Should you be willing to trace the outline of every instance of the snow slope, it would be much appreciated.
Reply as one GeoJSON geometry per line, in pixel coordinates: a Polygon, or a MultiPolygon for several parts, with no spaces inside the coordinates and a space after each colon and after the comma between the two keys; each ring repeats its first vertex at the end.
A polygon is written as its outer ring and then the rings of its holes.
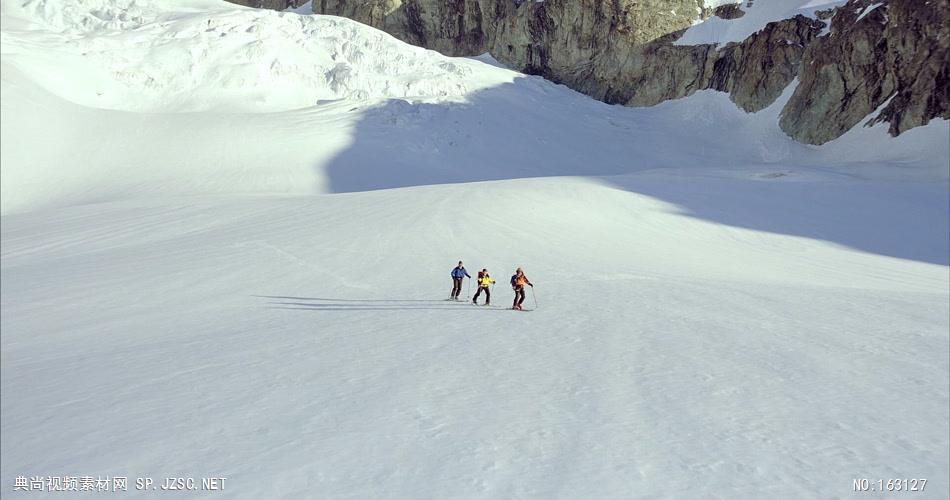
{"type": "Polygon", "coordinates": [[[16,476],[228,477],[224,492],[189,492],[222,498],[417,497],[644,498],[852,497],[853,479],[926,478],[926,489],[916,498],[946,498],[950,463],[950,251],[947,121],[936,121],[892,140],[883,128],[859,128],[820,148],[788,141],[775,124],[783,100],[755,115],[745,115],[721,94],[706,92],[645,110],[607,106],[556,85],[472,60],[445,58],[343,19],[249,10],[213,1],[30,1],[2,6],[2,223],[0,227],[0,489],[5,497],[42,496],[12,491],[16,476]],[[527,314],[446,301],[449,269],[462,257],[471,273],[486,266],[496,279],[492,305],[510,304],[507,275],[521,265],[535,284],[527,314]],[[339,62],[350,79],[334,91],[339,62]],[[295,70],[271,76],[273,61],[295,70]]]}
{"type": "MultiPolygon", "coordinates": [[[[228,493],[241,498],[321,496],[549,497],[850,496],[852,478],[922,477],[931,480],[925,498],[941,498],[947,489],[947,267],[862,253],[818,241],[730,227],[694,219],[669,203],[583,179],[542,179],[416,188],[305,198],[115,202],[3,218],[3,483],[8,488],[16,474],[228,477],[228,493]],[[536,285],[528,314],[445,302],[449,267],[461,256],[472,269],[487,267],[502,284],[513,266],[523,265],[536,285]]],[[[678,192],[695,189],[696,178],[657,173],[635,175],[629,181],[678,192]]],[[[758,215],[776,217],[792,202],[791,195],[758,215]]],[[[801,208],[801,218],[822,216],[827,204],[801,208]]],[[[499,283],[492,302],[503,306],[511,297],[499,283]]],[[[720,179],[719,198],[735,193],[734,182],[720,179]]],[[[850,201],[876,199],[878,193],[857,189],[850,201]]],[[[709,201],[730,214],[747,206],[709,201]]]]}

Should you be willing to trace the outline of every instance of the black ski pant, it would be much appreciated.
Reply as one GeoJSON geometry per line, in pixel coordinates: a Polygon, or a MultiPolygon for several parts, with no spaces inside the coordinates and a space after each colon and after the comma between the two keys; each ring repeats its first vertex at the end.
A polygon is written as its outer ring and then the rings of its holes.
{"type": "Polygon", "coordinates": [[[477,290],[475,296],[474,294],[473,302],[477,302],[478,297],[479,297],[481,292],[484,291],[486,295],[486,300],[485,304],[488,305],[490,302],[490,292],[489,287],[484,287],[480,286],[477,290]]]}
{"type": "Polygon", "coordinates": [[[513,305],[513,307],[519,306],[524,302],[525,298],[524,286],[520,286],[514,289],[515,295],[513,305]]]}
{"type": "Polygon", "coordinates": [[[453,278],[453,289],[450,295],[451,298],[457,298],[460,294],[462,288],[463,278],[453,278]]]}

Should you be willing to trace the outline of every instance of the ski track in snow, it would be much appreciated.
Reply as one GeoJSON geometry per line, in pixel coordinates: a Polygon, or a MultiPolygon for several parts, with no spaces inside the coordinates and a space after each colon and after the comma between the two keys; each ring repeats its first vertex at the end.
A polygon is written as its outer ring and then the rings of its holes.
{"type": "MultiPolygon", "coordinates": [[[[883,126],[856,129],[820,148],[795,144],[777,129],[777,114],[793,89],[760,114],[743,114],[722,94],[706,92],[644,110],[603,105],[560,86],[470,59],[445,58],[344,19],[244,9],[218,1],[30,0],[2,6],[2,215],[0,259],[0,482],[4,498],[41,496],[11,491],[16,476],[228,477],[221,498],[391,497],[396,498],[851,498],[853,479],[927,478],[927,489],[913,498],[946,498],[950,465],[950,236],[948,225],[948,121],[938,120],[891,139],[883,126]],[[461,258],[473,274],[485,266],[497,281],[489,308],[447,301],[450,268],[461,258]],[[535,284],[525,302],[531,314],[512,312],[508,276],[519,265],[535,284]]],[[[758,1],[747,19],[788,6],[758,1]]]]}
{"type": "MultiPolygon", "coordinates": [[[[477,203],[516,192],[546,193],[551,186],[510,186],[503,181],[476,189],[438,187],[368,193],[359,206],[335,196],[312,199],[266,199],[173,204],[112,203],[76,208],[53,226],[43,213],[5,217],[3,240],[3,421],[4,440],[4,479],[25,471],[82,469],[112,475],[224,475],[234,496],[308,496],[316,489],[332,495],[530,496],[684,497],[707,493],[727,498],[753,491],[781,496],[847,495],[854,477],[920,475],[939,493],[948,443],[934,423],[947,417],[947,293],[946,267],[861,254],[814,241],[782,245],[792,237],[723,229],[664,211],[648,199],[583,181],[572,189],[588,208],[563,207],[564,213],[527,212],[518,235],[506,234],[505,203],[468,216],[432,210],[465,192],[477,203]],[[446,302],[448,268],[460,252],[472,269],[486,267],[504,284],[508,267],[526,262],[540,308],[528,315],[446,302]],[[630,197],[640,214],[639,235],[593,240],[602,229],[591,217],[619,204],[612,196],[630,197]],[[441,236],[458,224],[480,229],[456,235],[457,252],[444,247],[441,236]],[[58,445],[59,454],[35,454],[58,445]]],[[[496,285],[492,304],[510,302],[511,292],[496,285]]]]}

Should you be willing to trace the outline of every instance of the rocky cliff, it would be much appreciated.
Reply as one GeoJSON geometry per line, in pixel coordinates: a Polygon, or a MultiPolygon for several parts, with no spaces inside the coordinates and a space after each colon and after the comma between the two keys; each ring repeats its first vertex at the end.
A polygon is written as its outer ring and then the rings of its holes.
{"type": "Polygon", "coordinates": [[[886,121],[894,135],[937,117],[949,118],[950,0],[853,0],[814,19],[801,16],[774,22],[740,42],[726,45],[677,45],[673,44],[699,15],[715,15],[728,19],[742,16],[742,5],[727,5],[712,11],[702,8],[702,0],[548,0],[541,2],[517,0],[314,0],[314,12],[348,17],[380,28],[408,42],[453,55],[474,55],[488,52],[511,68],[560,82],[603,101],[643,107],[709,88],[729,93],[733,101],[745,111],[757,111],[771,104],[796,77],[800,83],[784,109],[780,124],[789,135],[803,142],[818,144],[836,138],[886,103],[874,121],[886,121]]]}
{"type": "Polygon", "coordinates": [[[232,3],[251,7],[278,10],[283,10],[289,8],[293,8],[300,7],[308,1],[306,0],[226,0],[232,3]]]}
{"type": "Polygon", "coordinates": [[[867,123],[887,122],[892,136],[924,123],[935,117],[950,118],[950,2],[946,0],[915,1],[911,0],[870,1],[852,1],[835,11],[829,35],[818,38],[806,48],[799,76],[800,83],[783,111],[780,123],[785,132],[800,141],[817,144],[836,138],[883,106],[867,123]]]}

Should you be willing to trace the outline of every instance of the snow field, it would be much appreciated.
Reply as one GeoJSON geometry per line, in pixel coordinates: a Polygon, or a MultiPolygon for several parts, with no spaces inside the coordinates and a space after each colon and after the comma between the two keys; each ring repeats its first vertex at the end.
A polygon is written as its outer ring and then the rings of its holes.
{"type": "MultiPolygon", "coordinates": [[[[342,19],[248,10],[216,1],[30,1],[2,4],[2,223],[0,227],[0,481],[6,498],[17,475],[72,475],[228,477],[222,498],[391,497],[518,498],[851,498],[853,479],[926,478],[929,485],[915,498],[946,498],[950,461],[950,248],[947,121],[935,121],[892,140],[882,126],[856,129],[821,148],[798,145],[778,131],[777,115],[791,91],[761,113],[745,115],[721,94],[706,92],[644,110],[607,106],[558,86],[485,64],[408,47],[377,31],[342,19]],[[447,301],[450,268],[461,258],[472,275],[486,266],[496,280],[491,309],[447,301]],[[507,277],[520,265],[532,281],[525,313],[502,310],[512,299],[507,277]]],[[[753,10],[792,7],[758,0],[753,10]]]]}
{"type": "MultiPolygon", "coordinates": [[[[700,222],[657,200],[588,180],[548,179],[413,188],[334,196],[104,203],[63,211],[6,216],[3,228],[4,434],[22,437],[4,441],[4,480],[24,471],[63,471],[153,475],[222,475],[234,496],[369,495],[382,490],[394,496],[629,496],[683,497],[712,492],[726,499],[752,491],[792,496],[849,495],[852,476],[920,475],[939,493],[948,444],[934,426],[947,416],[947,267],[858,253],[832,244],[700,222]],[[511,303],[504,283],[515,265],[527,269],[540,309],[522,313],[442,301],[450,286],[448,272],[459,257],[474,271],[487,266],[497,281],[493,304],[511,303]],[[479,210],[454,209],[461,197],[479,210]]],[[[667,189],[688,188],[691,179],[665,181],[667,189]]]]}

